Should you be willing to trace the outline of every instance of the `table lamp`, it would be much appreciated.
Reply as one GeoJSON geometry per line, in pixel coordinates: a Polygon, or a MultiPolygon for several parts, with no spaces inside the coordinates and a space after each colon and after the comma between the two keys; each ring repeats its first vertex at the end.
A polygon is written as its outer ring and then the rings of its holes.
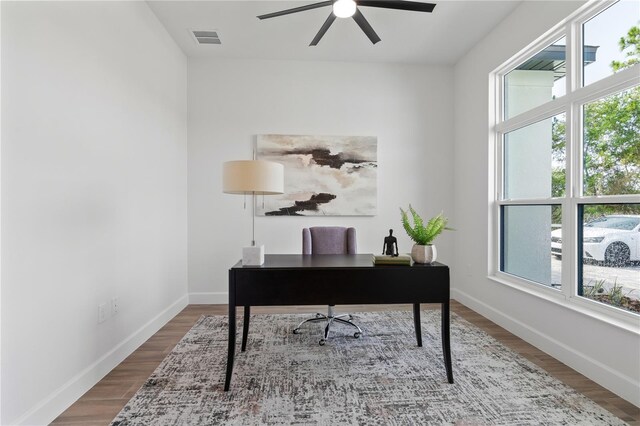
{"type": "Polygon", "coordinates": [[[265,195],[282,194],[284,191],[284,167],[281,163],[259,160],[240,160],[238,161],[228,161],[223,164],[223,192],[231,194],[250,194],[253,196],[252,215],[252,241],[250,247],[243,247],[242,264],[247,265],[258,266],[264,264],[264,245],[256,246],[255,241],[255,210],[256,206],[255,195],[265,195]]]}

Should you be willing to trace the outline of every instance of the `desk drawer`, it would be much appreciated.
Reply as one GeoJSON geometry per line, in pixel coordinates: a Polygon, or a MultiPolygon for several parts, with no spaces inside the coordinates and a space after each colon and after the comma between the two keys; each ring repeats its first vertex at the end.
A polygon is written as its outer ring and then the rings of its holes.
{"type": "Polygon", "coordinates": [[[269,305],[359,304],[414,303],[440,303],[449,300],[449,271],[447,267],[433,268],[421,268],[373,267],[346,269],[342,268],[309,270],[305,269],[238,269],[230,271],[229,292],[234,295],[236,305],[264,306],[269,305]]]}

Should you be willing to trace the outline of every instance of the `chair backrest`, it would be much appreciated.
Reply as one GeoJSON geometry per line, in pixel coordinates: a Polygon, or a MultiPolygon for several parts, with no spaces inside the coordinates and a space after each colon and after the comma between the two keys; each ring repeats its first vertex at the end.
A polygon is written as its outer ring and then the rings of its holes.
{"type": "Polygon", "coordinates": [[[303,241],[302,250],[303,254],[357,254],[356,231],[353,227],[348,228],[344,227],[312,227],[303,229],[303,241]]]}

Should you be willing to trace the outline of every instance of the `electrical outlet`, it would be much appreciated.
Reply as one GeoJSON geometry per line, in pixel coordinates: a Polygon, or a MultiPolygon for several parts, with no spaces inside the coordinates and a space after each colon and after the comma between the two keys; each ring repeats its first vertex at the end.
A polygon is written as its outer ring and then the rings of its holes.
{"type": "Polygon", "coordinates": [[[119,312],[119,301],[118,297],[115,297],[111,299],[111,312],[113,316],[119,312]]]}
{"type": "Polygon", "coordinates": [[[107,308],[106,303],[103,303],[98,305],[98,323],[102,323],[102,322],[106,321],[106,310],[107,308]]]}

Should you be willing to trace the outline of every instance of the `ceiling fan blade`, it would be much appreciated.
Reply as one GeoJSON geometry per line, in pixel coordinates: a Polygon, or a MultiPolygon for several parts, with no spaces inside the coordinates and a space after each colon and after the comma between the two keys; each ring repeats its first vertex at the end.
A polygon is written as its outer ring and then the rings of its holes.
{"type": "Polygon", "coordinates": [[[332,11],[310,44],[310,46],[316,46],[321,39],[335,20],[337,16],[335,16],[332,11]]]}
{"type": "Polygon", "coordinates": [[[381,40],[374,30],[361,12],[357,9],[353,16],[353,18],[370,40],[374,45],[381,40]]]}
{"type": "Polygon", "coordinates": [[[257,16],[257,18],[261,19],[266,19],[285,15],[300,12],[322,7],[332,5],[333,1],[329,0],[298,7],[280,11],[262,15],[257,16]]]}
{"type": "Polygon", "coordinates": [[[436,5],[437,4],[411,1],[397,0],[356,0],[356,2],[359,6],[374,7],[390,9],[425,12],[432,12],[436,5]]]}

